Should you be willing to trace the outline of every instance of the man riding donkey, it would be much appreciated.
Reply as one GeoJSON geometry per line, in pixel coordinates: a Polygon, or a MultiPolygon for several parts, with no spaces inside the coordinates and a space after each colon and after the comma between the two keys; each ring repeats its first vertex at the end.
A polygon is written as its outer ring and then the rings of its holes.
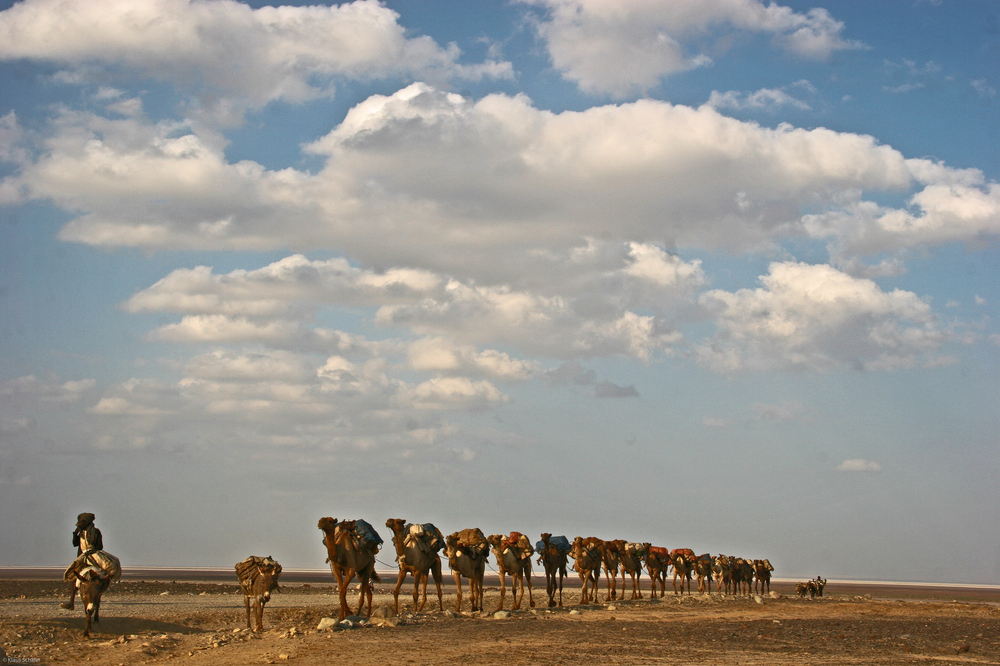
{"type": "Polygon", "coordinates": [[[73,545],[77,547],[78,556],[66,570],[63,579],[71,583],[71,592],[69,601],[61,604],[61,608],[72,610],[80,581],[80,575],[88,568],[98,569],[102,578],[107,577],[115,581],[119,580],[121,575],[121,567],[118,558],[103,550],[103,541],[101,531],[94,525],[95,515],[87,512],[79,514],[72,540],[73,545]]]}

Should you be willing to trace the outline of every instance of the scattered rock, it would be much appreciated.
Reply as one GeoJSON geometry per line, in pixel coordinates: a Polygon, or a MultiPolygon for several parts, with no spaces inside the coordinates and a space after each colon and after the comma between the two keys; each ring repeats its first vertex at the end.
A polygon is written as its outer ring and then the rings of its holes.
{"type": "Polygon", "coordinates": [[[970,643],[962,641],[953,646],[957,654],[961,654],[970,651],[970,643]]]}
{"type": "Polygon", "coordinates": [[[617,607],[614,605],[609,605],[605,608],[609,611],[613,611],[617,610],[617,607]]]}
{"type": "Polygon", "coordinates": [[[373,611],[371,615],[372,618],[392,618],[397,616],[391,604],[382,604],[373,611]]]}
{"type": "Polygon", "coordinates": [[[494,619],[502,620],[510,617],[510,612],[502,610],[493,613],[494,619]]]}
{"type": "Polygon", "coordinates": [[[333,629],[337,626],[338,622],[335,618],[325,617],[320,620],[316,630],[323,631],[328,631],[333,629]]]}
{"type": "Polygon", "coordinates": [[[779,592],[775,591],[769,591],[769,596],[774,599],[778,599],[782,598],[782,596],[779,592]]]}
{"type": "Polygon", "coordinates": [[[753,598],[755,602],[755,603],[763,605],[764,602],[762,597],[756,595],[755,594],[753,598]]]}
{"type": "Polygon", "coordinates": [[[581,615],[582,613],[578,610],[577,610],[574,609],[569,611],[569,615],[581,615]]]}

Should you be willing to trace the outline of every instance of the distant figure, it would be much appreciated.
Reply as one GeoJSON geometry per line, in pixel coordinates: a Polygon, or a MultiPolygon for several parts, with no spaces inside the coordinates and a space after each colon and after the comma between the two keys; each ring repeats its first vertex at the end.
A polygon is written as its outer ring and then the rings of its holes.
{"type": "Polygon", "coordinates": [[[73,610],[76,594],[80,584],[80,576],[87,568],[94,568],[99,569],[103,577],[109,577],[113,580],[120,579],[121,569],[119,559],[104,551],[101,531],[94,524],[95,514],[86,512],[80,514],[72,538],[73,545],[77,547],[78,556],[66,570],[63,579],[71,583],[71,592],[69,601],[61,604],[62,609],[73,610]]]}

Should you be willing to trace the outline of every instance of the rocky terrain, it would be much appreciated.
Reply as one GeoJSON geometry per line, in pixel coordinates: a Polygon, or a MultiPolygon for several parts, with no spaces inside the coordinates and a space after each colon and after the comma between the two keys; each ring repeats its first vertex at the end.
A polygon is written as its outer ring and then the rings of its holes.
{"type": "MultiPolygon", "coordinates": [[[[400,615],[393,614],[391,586],[378,586],[372,620],[336,623],[336,594],[331,584],[291,584],[273,596],[264,613],[265,630],[259,634],[247,631],[242,597],[235,583],[126,581],[113,585],[104,598],[101,621],[88,641],[82,635],[84,616],[79,604],[73,612],[57,607],[65,598],[65,584],[57,581],[0,580],[0,647],[11,663],[52,663],[133,664],[178,662],[188,664],[329,663],[335,659],[356,665],[401,663],[552,664],[591,663],[624,664],[671,663],[710,664],[898,664],[935,662],[1000,664],[1000,600],[990,591],[971,591],[955,599],[933,598],[931,591],[909,590],[906,599],[890,590],[871,588],[864,594],[830,585],[824,598],[802,599],[790,593],[790,586],[775,585],[773,595],[760,597],[683,596],[615,602],[576,607],[576,580],[565,596],[566,608],[545,609],[536,581],[535,607],[511,612],[509,594],[505,613],[470,614],[454,612],[454,587],[446,587],[444,612],[437,609],[436,596],[426,605],[430,612],[413,613],[410,594],[400,594],[400,615]],[[330,629],[317,628],[331,615],[330,629]]],[[[493,610],[499,601],[498,588],[489,587],[486,596],[486,608],[493,610]]]]}

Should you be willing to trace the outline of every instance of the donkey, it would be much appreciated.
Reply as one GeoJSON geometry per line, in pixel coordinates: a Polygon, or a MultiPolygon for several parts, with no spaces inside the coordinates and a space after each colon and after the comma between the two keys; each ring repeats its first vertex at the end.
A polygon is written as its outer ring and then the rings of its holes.
{"type": "Polygon", "coordinates": [[[91,566],[86,568],[81,572],[76,573],[78,591],[86,612],[86,625],[83,633],[84,637],[89,638],[92,622],[96,623],[100,622],[99,614],[101,597],[111,582],[113,576],[95,567],[91,566]]]}
{"type": "Polygon", "coordinates": [[[245,603],[248,628],[258,633],[263,631],[263,612],[265,604],[270,600],[271,592],[278,590],[278,578],[280,570],[276,571],[275,565],[258,565],[256,573],[249,584],[241,580],[241,582],[245,603]],[[251,623],[251,597],[253,597],[253,613],[256,626],[251,623]]]}

